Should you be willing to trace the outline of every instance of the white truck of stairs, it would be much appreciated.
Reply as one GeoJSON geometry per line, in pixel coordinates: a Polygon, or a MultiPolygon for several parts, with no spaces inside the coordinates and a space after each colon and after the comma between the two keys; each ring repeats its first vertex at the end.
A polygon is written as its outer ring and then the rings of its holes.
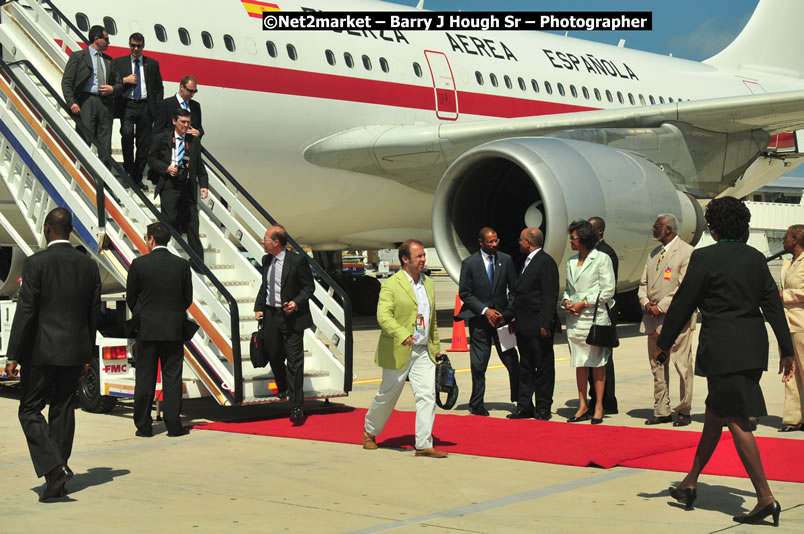
{"type": "MultiPolygon", "coordinates": [[[[135,257],[148,251],[142,236],[148,223],[163,219],[151,199],[134,185],[119,164],[97,147],[95,140],[71,119],[57,88],[70,51],[86,46],[80,33],[48,1],[22,0],[3,3],[0,12],[0,45],[3,51],[0,73],[0,235],[4,236],[3,246],[17,246],[27,255],[44,246],[42,224],[45,214],[55,206],[64,206],[74,214],[74,240],[96,258],[108,286],[124,287],[128,267],[135,257]]],[[[254,369],[247,356],[251,330],[255,330],[254,300],[261,281],[260,271],[249,258],[262,258],[261,238],[267,225],[276,223],[208,151],[203,151],[210,181],[208,199],[199,201],[201,234],[207,264],[203,266],[181,237],[172,229],[171,250],[191,260],[202,271],[193,273],[194,302],[189,311],[201,328],[192,341],[185,343],[185,362],[196,377],[196,382],[185,386],[185,395],[210,394],[223,406],[277,401],[270,369],[254,369]]],[[[316,289],[310,306],[315,327],[304,332],[305,364],[304,392],[306,398],[325,398],[348,395],[352,385],[352,352],[351,305],[344,291],[311,259],[315,271],[316,289]]],[[[101,395],[130,396],[134,370],[96,378],[101,395]]],[[[109,368],[100,350],[98,370],[109,368]]],[[[304,249],[290,237],[289,244],[303,255],[304,249]]]]}

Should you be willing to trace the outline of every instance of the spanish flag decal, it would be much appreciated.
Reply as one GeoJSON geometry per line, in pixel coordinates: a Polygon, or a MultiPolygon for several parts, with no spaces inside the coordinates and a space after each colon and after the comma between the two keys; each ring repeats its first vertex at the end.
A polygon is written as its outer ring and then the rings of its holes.
{"type": "Polygon", "coordinates": [[[258,18],[262,18],[262,13],[266,11],[270,12],[275,11],[280,11],[279,6],[276,4],[258,1],[256,0],[242,0],[242,3],[247,12],[250,17],[258,18]]]}

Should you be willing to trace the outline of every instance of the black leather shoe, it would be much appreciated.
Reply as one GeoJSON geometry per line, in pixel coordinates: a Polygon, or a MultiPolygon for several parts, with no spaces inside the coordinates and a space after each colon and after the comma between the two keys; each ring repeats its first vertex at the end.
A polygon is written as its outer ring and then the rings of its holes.
{"type": "Polygon", "coordinates": [[[779,429],[778,432],[785,432],[783,433],[803,430],[804,428],[801,424],[797,424],[799,425],[786,425],[779,429]]]}
{"type": "Polygon", "coordinates": [[[595,425],[604,423],[603,422],[603,418],[596,418],[592,417],[591,420],[591,424],[595,425]]]}
{"type": "Polygon", "coordinates": [[[64,466],[66,475],[66,481],[68,481],[73,478],[74,474],[70,467],[67,465],[64,466]]]}
{"type": "Polygon", "coordinates": [[[733,521],[744,524],[757,524],[771,514],[774,527],[778,527],[781,508],[778,501],[774,501],[763,508],[759,511],[751,515],[734,516],[733,521]]]}
{"type": "Polygon", "coordinates": [[[152,430],[144,431],[140,430],[137,430],[134,434],[138,437],[151,437],[154,435],[153,434],[152,430]]]}
{"type": "Polygon", "coordinates": [[[655,416],[650,419],[646,420],[644,424],[647,425],[654,425],[666,423],[672,423],[672,416],[668,415],[669,416],[655,416]]]}
{"type": "Polygon", "coordinates": [[[539,410],[535,413],[534,418],[538,420],[542,420],[546,421],[551,419],[552,415],[550,411],[546,410],[539,410]]]}
{"type": "Polygon", "coordinates": [[[290,416],[290,420],[295,423],[301,422],[304,418],[304,414],[303,409],[302,407],[292,408],[290,416]]]}
{"type": "Polygon", "coordinates": [[[284,399],[288,398],[288,390],[280,390],[282,391],[278,391],[276,395],[277,398],[284,399]]]}
{"type": "Polygon", "coordinates": [[[169,437],[180,437],[189,434],[189,430],[182,428],[182,429],[176,432],[168,432],[167,435],[169,437]]]}
{"type": "Polygon", "coordinates": [[[574,416],[568,419],[567,422],[572,423],[585,421],[589,419],[589,411],[585,411],[582,415],[578,416],[574,416]]]}
{"type": "Polygon", "coordinates": [[[513,413],[507,415],[506,417],[509,419],[525,419],[532,418],[533,414],[528,412],[524,410],[518,410],[513,413]]]}
{"type": "Polygon", "coordinates": [[[48,473],[46,475],[46,485],[40,496],[39,502],[54,498],[60,497],[64,495],[64,485],[67,478],[67,474],[64,465],[59,465],[48,473]]]}
{"type": "Polygon", "coordinates": [[[677,419],[673,422],[673,426],[676,427],[686,426],[691,423],[691,419],[690,415],[684,414],[679,413],[676,418],[677,419]]]}
{"type": "Polygon", "coordinates": [[[484,408],[470,408],[469,410],[470,414],[474,415],[483,416],[488,416],[490,415],[489,411],[484,408]]]}
{"type": "Polygon", "coordinates": [[[670,487],[669,490],[671,496],[677,501],[685,505],[685,509],[689,510],[693,509],[693,504],[697,497],[697,492],[696,488],[685,488],[681,489],[673,487],[670,487]]]}

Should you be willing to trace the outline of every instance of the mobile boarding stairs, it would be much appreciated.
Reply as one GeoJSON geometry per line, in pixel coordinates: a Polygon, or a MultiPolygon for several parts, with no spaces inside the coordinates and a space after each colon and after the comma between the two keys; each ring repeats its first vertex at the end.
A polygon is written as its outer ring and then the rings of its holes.
{"type": "MultiPolygon", "coordinates": [[[[104,152],[79,124],[78,131],[57,89],[69,52],[86,45],[80,32],[49,1],[19,0],[0,4],[0,44],[3,54],[0,63],[0,246],[15,247],[9,279],[24,257],[45,246],[42,230],[45,214],[59,205],[73,212],[73,240],[95,258],[101,270],[105,288],[125,288],[128,268],[135,257],[148,252],[143,236],[147,225],[164,218],[148,197],[133,184],[120,165],[104,152]]],[[[257,327],[253,306],[262,276],[252,260],[263,258],[261,239],[266,227],[276,222],[206,149],[203,157],[209,176],[209,198],[199,201],[201,239],[205,247],[205,266],[173,228],[170,248],[199,267],[193,274],[194,301],[188,312],[201,328],[184,347],[186,367],[184,397],[211,395],[222,405],[230,406],[278,401],[270,368],[254,369],[247,356],[251,332],[257,327]]],[[[305,363],[304,393],[307,400],[345,396],[352,389],[352,351],[351,305],[344,291],[310,258],[316,274],[316,288],[310,306],[315,326],[304,333],[305,363]]],[[[99,354],[79,392],[94,398],[99,409],[109,409],[117,397],[133,397],[134,371],[129,364],[126,340],[104,340],[99,334],[99,354]]],[[[2,320],[6,342],[11,316],[4,309],[2,320]]],[[[126,314],[122,297],[115,303],[120,316],[126,314]]],[[[306,253],[291,237],[288,242],[300,253],[306,253]]]]}

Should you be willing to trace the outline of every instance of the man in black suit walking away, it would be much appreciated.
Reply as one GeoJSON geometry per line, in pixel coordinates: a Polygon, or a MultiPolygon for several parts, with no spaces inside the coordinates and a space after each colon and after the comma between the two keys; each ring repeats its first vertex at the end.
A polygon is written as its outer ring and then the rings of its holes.
{"type": "Polygon", "coordinates": [[[21,380],[22,390],[19,417],[37,476],[46,476],[46,485],[40,496],[40,501],[62,496],[66,493],[64,484],[72,474],[67,465],[72,449],[75,426],[74,410],[71,405],[80,376],[86,372],[88,363],[95,353],[96,328],[100,317],[101,282],[97,265],[89,256],[74,249],[69,242],[73,217],[65,208],[55,208],[46,217],[44,227],[47,248],[27,258],[24,263],[20,295],[9,341],[6,371],[9,376],[17,375],[17,362],[22,364],[21,380]],[[49,397],[50,405],[47,422],[41,413],[49,397]]]}
{"type": "Polygon", "coordinates": [[[257,319],[263,318],[267,337],[277,336],[280,341],[280,352],[270,354],[269,359],[279,391],[278,396],[289,395],[291,403],[291,421],[301,422],[304,417],[302,405],[304,400],[304,364],[303,345],[304,329],[313,327],[313,323],[308,301],[314,292],[315,287],[309,263],[305,255],[286,250],[287,236],[284,227],[277,225],[267,229],[263,241],[266,254],[262,260],[262,282],[256,298],[255,309],[257,319]]]}
{"type": "Polygon", "coordinates": [[[499,242],[497,234],[491,227],[483,227],[479,233],[480,250],[465,259],[462,264],[459,282],[459,293],[463,306],[457,317],[468,322],[470,337],[470,361],[472,381],[472,391],[469,403],[469,412],[475,415],[488,416],[489,412],[484,406],[485,376],[493,342],[501,360],[507,369],[509,376],[511,401],[516,402],[518,397],[519,365],[516,349],[502,351],[496,328],[503,324],[503,313],[509,302],[509,294],[516,282],[516,273],[511,256],[497,250],[499,242]]]}
{"type": "MultiPolygon", "coordinates": [[[[618,405],[615,393],[615,373],[613,361],[613,348],[605,366],[605,383],[603,397],[603,406],[605,414],[618,414],[618,405]]],[[[605,221],[599,217],[592,217],[588,219],[599,235],[599,240],[595,248],[606,254],[611,258],[614,273],[615,291],[617,286],[619,260],[615,251],[604,239],[605,227],[605,221]]],[[[593,413],[595,404],[594,383],[594,377],[589,372],[590,398],[589,408],[593,413]]],[[[611,308],[611,312],[612,324],[616,324],[618,313],[616,302],[611,308]]]]}
{"type": "Polygon", "coordinates": [[[165,98],[160,104],[154,124],[154,131],[158,132],[171,129],[171,119],[174,115],[175,109],[183,109],[190,112],[192,117],[192,126],[188,128],[187,133],[199,139],[204,135],[204,130],[202,124],[202,115],[200,103],[192,99],[198,93],[197,81],[194,76],[188,75],[183,77],[180,83],[178,92],[172,96],[165,98]]]}
{"type": "Polygon", "coordinates": [[[180,414],[182,394],[183,342],[184,338],[183,329],[187,319],[186,310],[192,304],[193,292],[189,261],[171,253],[166,246],[170,238],[169,230],[163,223],[152,223],[147,227],[146,238],[150,253],[135,259],[129,268],[126,292],[127,303],[132,312],[136,333],[136,377],[134,399],[134,418],[137,436],[152,437],[152,425],[151,408],[154,397],[157,374],[157,362],[161,362],[164,419],[169,437],[181,436],[188,433],[181,423],[180,414]]]}
{"type": "Polygon", "coordinates": [[[65,67],[61,84],[64,98],[72,114],[80,117],[80,121],[85,125],[107,153],[111,155],[111,141],[113,118],[113,95],[119,95],[122,87],[113,68],[110,57],[102,53],[108,48],[110,41],[109,34],[101,25],[91,26],[88,35],[90,44],[87,49],[76,51],[72,53],[65,67]]]}
{"type": "Polygon", "coordinates": [[[160,195],[162,212],[169,222],[178,232],[187,234],[187,242],[203,262],[203,246],[200,239],[197,194],[200,186],[200,199],[206,199],[208,195],[208,176],[205,167],[200,159],[200,142],[197,138],[187,134],[190,128],[191,118],[190,112],[177,108],[173,112],[173,129],[157,134],[154,138],[149,157],[149,178],[157,184],[154,195],[160,195]]]}
{"type": "Polygon", "coordinates": [[[123,77],[122,95],[115,101],[115,116],[121,119],[121,141],[124,163],[124,168],[133,181],[143,189],[148,189],[141,181],[151,144],[152,123],[162,102],[164,93],[162,79],[158,61],[143,55],[144,37],[141,33],[135,32],[129,38],[129,46],[131,54],[113,60],[113,70],[123,77]],[[136,157],[133,149],[136,138],[136,157]]]}
{"type": "Polygon", "coordinates": [[[517,281],[511,304],[505,314],[506,319],[515,318],[515,327],[520,356],[519,385],[517,409],[507,417],[514,419],[533,417],[542,420],[550,420],[555,379],[554,334],[561,329],[556,309],[559,295],[559,277],[556,262],[543,250],[544,236],[538,228],[527,228],[521,232],[519,241],[520,251],[527,256],[517,281]]]}

